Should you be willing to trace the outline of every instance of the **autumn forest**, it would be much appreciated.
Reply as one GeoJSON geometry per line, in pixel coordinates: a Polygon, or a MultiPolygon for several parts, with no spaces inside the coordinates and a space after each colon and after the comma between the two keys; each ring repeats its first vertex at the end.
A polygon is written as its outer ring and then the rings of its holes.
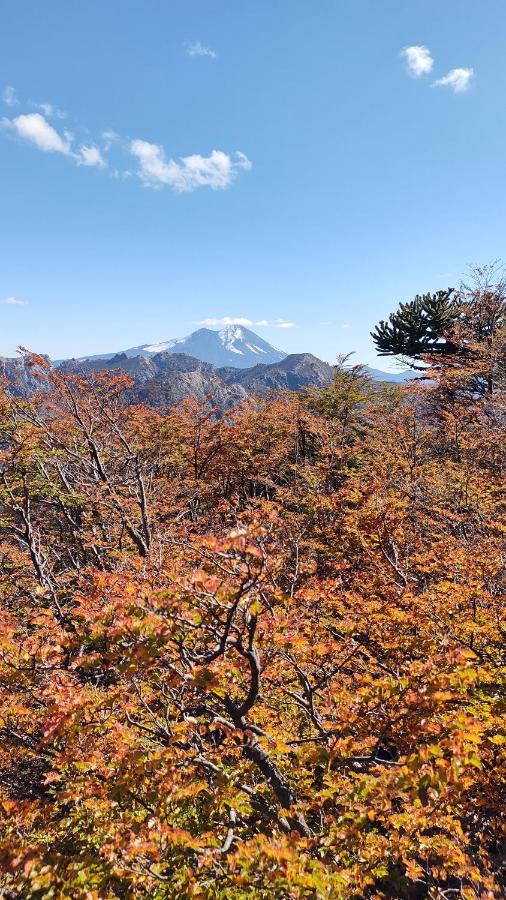
{"type": "Polygon", "coordinates": [[[249,401],[226,413],[188,401],[166,413],[124,401],[131,383],[127,375],[64,373],[36,354],[27,358],[41,390],[25,397],[0,384],[0,896],[8,898],[202,898],[236,900],[243,898],[500,898],[504,889],[504,608],[506,425],[506,289],[480,269],[471,287],[418,297],[378,325],[374,338],[380,353],[408,360],[414,376],[405,386],[374,382],[351,360],[340,360],[330,386],[249,401]]]}

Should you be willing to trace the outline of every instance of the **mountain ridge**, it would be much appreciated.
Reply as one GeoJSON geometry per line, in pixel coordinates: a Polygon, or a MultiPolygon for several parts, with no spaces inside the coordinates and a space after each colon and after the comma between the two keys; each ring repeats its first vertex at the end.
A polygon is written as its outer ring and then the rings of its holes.
{"type": "MultiPolygon", "coordinates": [[[[162,352],[172,354],[185,354],[212,364],[217,367],[230,366],[237,368],[248,368],[260,361],[270,363],[281,361],[287,354],[275,347],[246,327],[237,325],[229,325],[219,330],[203,327],[182,338],[135,346],[118,352],[130,358],[142,357],[150,359],[162,352]]],[[[98,354],[80,357],[78,361],[113,360],[119,353],[110,354],[98,354]]],[[[56,363],[65,362],[59,359],[56,363]]]]}
{"type": "MultiPolygon", "coordinates": [[[[200,403],[209,402],[224,411],[254,396],[265,396],[270,392],[299,391],[309,387],[323,387],[332,381],[335,367],[309,353],[285,354],[242,326],[228,326],[220,331],[202,328],[183,339],[140,346],[109,355],[96,355],[52,363],[63,372],[85,376],[98,372],[125,373],[131,376],[133,383],[126,395],[128,403],[144,403],[164,410],[190,397],[200,403]]],[[[6,378],[12,390],[19,394],[30,394],[44,386],[33,367],[22,358],[0,358],[0,374],[6,378]]],[[[388,373],[365,367],[373,380],[400,383],[413,376],[411,372],[388,373]]]]}

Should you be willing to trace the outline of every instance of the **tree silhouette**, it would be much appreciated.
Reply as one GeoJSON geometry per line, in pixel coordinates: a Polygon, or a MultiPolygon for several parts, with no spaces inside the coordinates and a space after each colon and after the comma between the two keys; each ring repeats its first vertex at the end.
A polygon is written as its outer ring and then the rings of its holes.
{"type": "Polygon", "coordinates": [[[398,356],[414,361],[419,361],[428,355],[450,356],[458,352],[459,346],[450,336],[452,330],[460,319],[462,312],[462,303],[452,287],[432,294],[417,295],[412,302],[400,304],[398,310],[389,315],[388,321],[381,320],[371,335],[380,356],[398,356]]]}

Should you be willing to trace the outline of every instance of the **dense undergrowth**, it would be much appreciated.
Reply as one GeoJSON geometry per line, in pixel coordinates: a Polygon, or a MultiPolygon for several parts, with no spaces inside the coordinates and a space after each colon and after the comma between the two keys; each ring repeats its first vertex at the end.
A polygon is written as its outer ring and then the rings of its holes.
{"type": "Polygon", "coordinates": [[[503,684],[506,419],[503,374],[494,351],[494,378],[475,388],[492,367],[489,343],[431,369],[431,378],[402,389],[373,385],[359,368],[338,371],[330,388],[246,405],[223,419],[189,403],[164,416],[121,402],[129,380],[98,375],[86,381],[47,370],[53,389],[27,400],[0,396],[0,885],[5,898],[221,898],[500,897],[504,782],[503,684]]]}

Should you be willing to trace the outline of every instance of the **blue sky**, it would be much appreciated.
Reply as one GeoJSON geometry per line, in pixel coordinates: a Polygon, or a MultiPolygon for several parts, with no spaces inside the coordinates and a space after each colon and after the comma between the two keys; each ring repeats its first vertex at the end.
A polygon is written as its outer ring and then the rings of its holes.
{"type": "Polygon", "coordinates": [[[306,350],[332,361],[338,352],[356,351],[357,359],[377,364],[368,331],[404,298],[457,283],[469,265],[504,257],[506,118],[504,114],[506,13],[504,0],[195,0],[93,0],[71,4],[66,0],[0,2],[0,354],[13,356],[18,344],[58,357],[109,351],[188,334],[206,319],[245,318],[268,340],[290,353],[306,350]]]}

